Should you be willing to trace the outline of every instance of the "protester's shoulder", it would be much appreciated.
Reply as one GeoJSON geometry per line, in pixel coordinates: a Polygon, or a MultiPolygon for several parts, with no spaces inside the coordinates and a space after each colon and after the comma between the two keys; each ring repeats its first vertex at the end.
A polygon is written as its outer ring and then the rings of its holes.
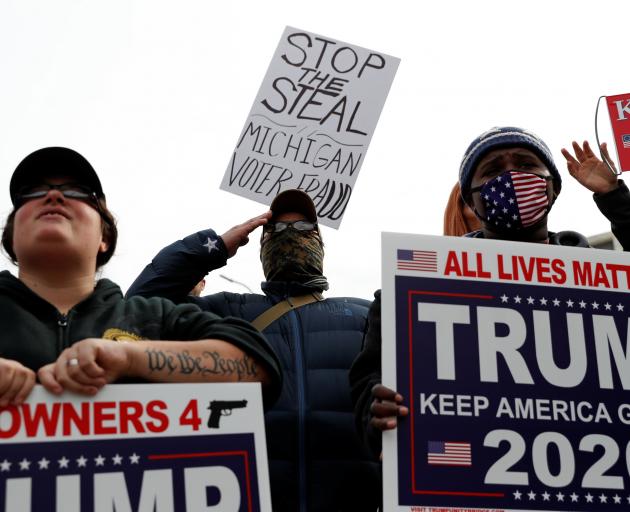
{"type": "Polygon", "coordinates": [[[325,300],[332,304],[343,304],[349,307],[355,307],[361,309],[369,309],[371,301],[362,298],[354,297],[332,297],[325,300]]]}
{"type": "Polygon", "coordinates": [[[243,294],[224,291],[199,297],[197,303],[200,305],[204,303],[211,304],[224,303],[239,304],[262,303],[270,301],[265,295],[251,293],[243,294]]]}
{"type": "Polygon", "coordinates": [[[161,297],[155,297],[147,298],[140,296],[134,296],[121,299],[121,304],[127,312],[138,314],[143,313],[149,315],[162,316],[172,314],[178,314],[180,315],[200,312],[201,308],[197,304],[190,303],[174,304],[171,300],[161,297]]]}

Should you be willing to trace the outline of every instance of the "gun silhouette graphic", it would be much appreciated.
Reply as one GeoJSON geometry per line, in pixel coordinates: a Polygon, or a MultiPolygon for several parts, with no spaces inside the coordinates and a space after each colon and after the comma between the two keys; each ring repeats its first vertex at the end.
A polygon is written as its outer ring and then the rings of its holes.
{"type": "Polygon", "coordinates": [[[220,416],[228,416],[232,414],[232,410],[236,408],[244,408],[247,404],[247,400],[224,401],[214,400],[210,402],[208,409],[211,411],[207,426],[210,428],[219,428],[220,416]]]}

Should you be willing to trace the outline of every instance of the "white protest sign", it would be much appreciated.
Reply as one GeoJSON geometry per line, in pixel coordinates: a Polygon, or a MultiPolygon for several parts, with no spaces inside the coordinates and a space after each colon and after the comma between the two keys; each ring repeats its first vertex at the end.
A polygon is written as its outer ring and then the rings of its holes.
{"type": "Polygon", "coordinates": [[[384,233],[383,238],[382,342],[383,352],[383,383],[403,394],[409,417],[399,419],[397,430],[384,433],[384,503],[386,512],[477,511],[549,511],[561,512],[626,511],[630,509],[630,266],[628,253],[531,243],[384,233]]]}
{"type": "Polygon", "coordinates": [[[0,510],[6,512],[50,511],[55,512],[166,512],[271,511],[262,401],[259,384],[150,384],[120,385],[110,384],[92,398],[68,393],[56,397],[37,385],[24,405],[0,408],[0,510]]]}
{"type": "Polygon", "coordinates": [[[287,26],[283,34],[234,150],[221,184],[222,189],[268,205],[279,192],[294,188],[304,190],[314,200],[320,223],[338,228],[350,197],[400,59],[287,26]]]}

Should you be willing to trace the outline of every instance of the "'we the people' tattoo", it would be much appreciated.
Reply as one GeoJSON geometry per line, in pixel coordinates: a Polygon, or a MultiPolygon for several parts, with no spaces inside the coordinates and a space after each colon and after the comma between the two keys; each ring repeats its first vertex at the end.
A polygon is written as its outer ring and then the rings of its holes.
{"type": "Polygon", "coordinates": [[[249,356],[245,355],[240,359],[222,357],[217,351],[206,351],[200,356],[192,356],[189,351],[175,352],[152,349],[146,349],[148,369],[152,372],[167,371],[169,375],[175,372],[184,375],[198,374],[206,377],[211,375],[224,376],[236,375],[238,381],[245,379],[258,376],[257,366],[249,356]]]}

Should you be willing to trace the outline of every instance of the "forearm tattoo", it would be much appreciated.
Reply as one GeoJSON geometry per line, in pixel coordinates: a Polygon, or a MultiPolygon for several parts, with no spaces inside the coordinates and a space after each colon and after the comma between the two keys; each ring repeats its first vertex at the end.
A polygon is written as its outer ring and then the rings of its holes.
{"type": "Polygon", "coordinates": [[[258,377],[258,369],[256,364],[249,356],[245,355],[240,359],[222,357],[217,351],[204,351],[201,356],[193,356],[186,350],[179,352],[166,351],[154,349],[146,349],[148,369],[152,372],[160,372],[165,371],[170,375],[174,373],[182,375],[200,375],[204,377],[215,376],[236,376],[238,381],[247,380],[258,377]]]}

